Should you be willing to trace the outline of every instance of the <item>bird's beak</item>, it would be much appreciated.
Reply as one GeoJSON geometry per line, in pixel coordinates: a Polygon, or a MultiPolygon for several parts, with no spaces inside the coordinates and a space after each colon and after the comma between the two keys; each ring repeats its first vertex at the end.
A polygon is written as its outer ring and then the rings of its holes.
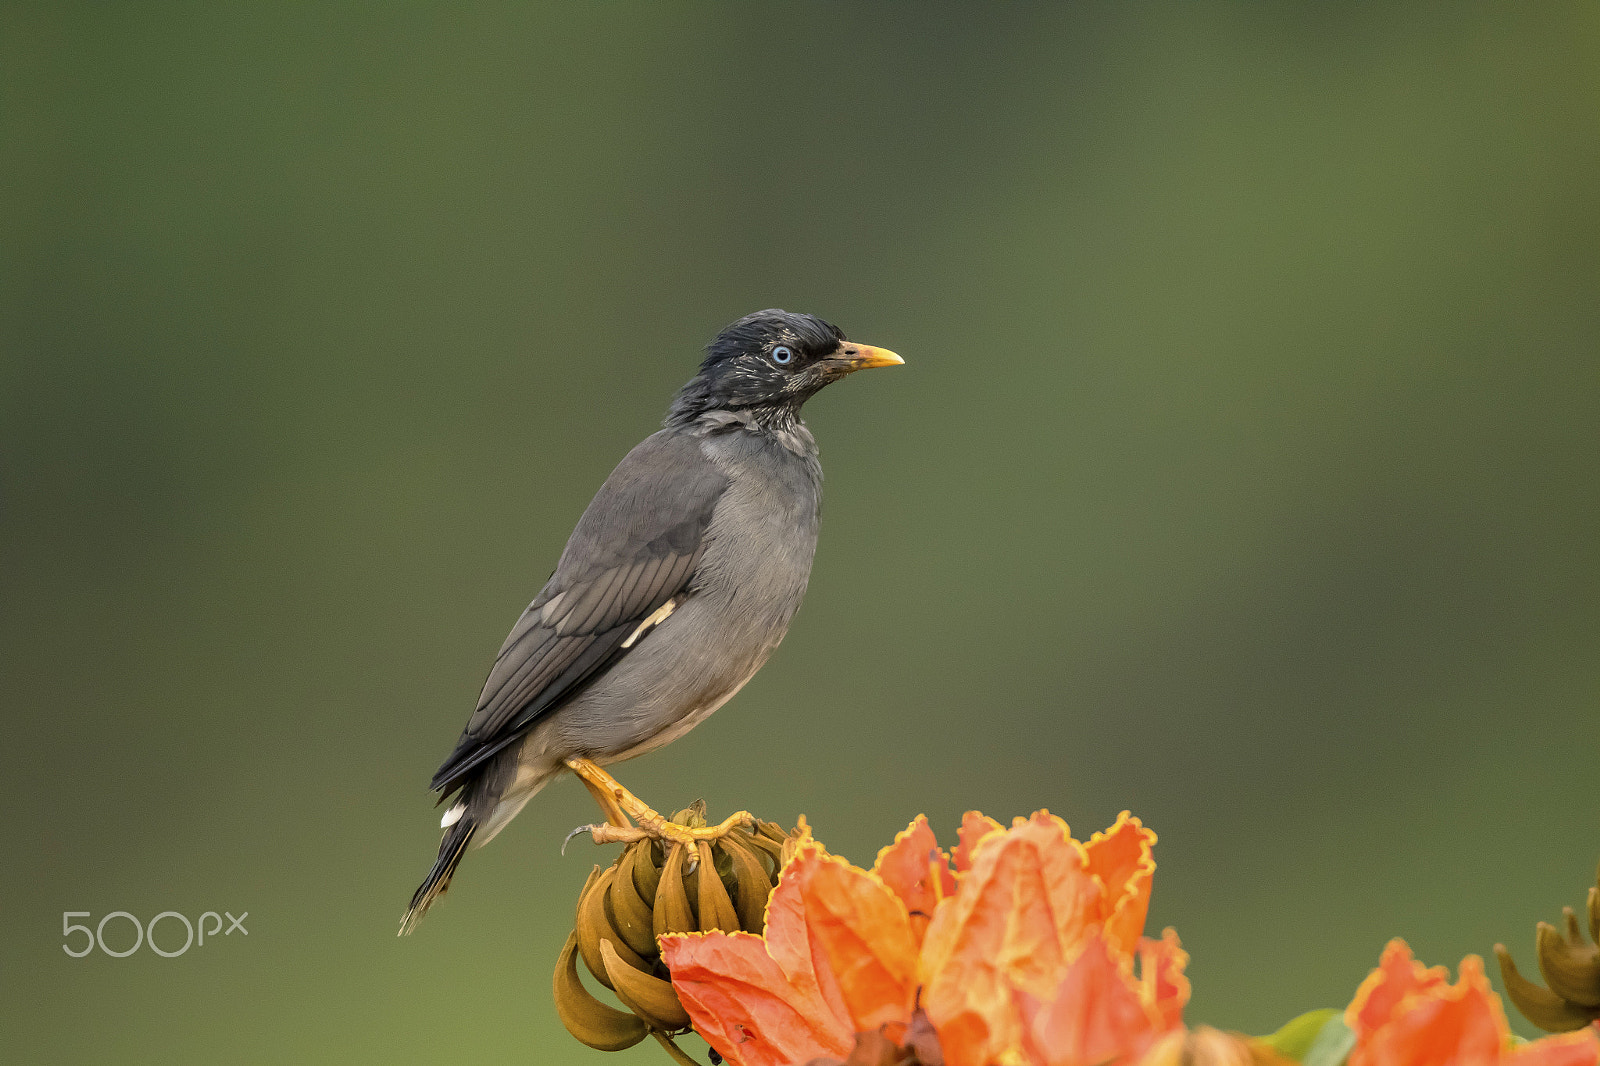
{"type": "Polygon", "coordinates": [[[898,365],[904,365],[904,360],[895,353],[886,349],[850,342],[844,342],[835,354],[835,358],[842,364],[845,374],[862,369],[898,365]]]}

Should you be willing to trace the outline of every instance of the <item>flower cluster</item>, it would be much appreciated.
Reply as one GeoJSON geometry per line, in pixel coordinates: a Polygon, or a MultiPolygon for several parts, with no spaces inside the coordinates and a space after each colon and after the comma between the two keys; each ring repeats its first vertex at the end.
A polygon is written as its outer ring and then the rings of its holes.
{"type": "Polygon", "coordinates": [[[675,988],[696,1029],[733,1066],[787,1066],[821,1057],[843,1060],[856,1048],[858,1034],[875,1034],[929,1065],[935,1053],[947,1066],[984,1066],[997,1061],[1062,1066],[1137,1059],[1177,1028],[1189,994],[1184,953],[1170,929],[1159,940],[1142,937],[1155,865],[1150,851],[1156,835],[1125,812],[1111,828],[1079,843],[1060,819],[1042,811],[1007,828],[975,812],[965,818],[953,853],[942,851],[921,816],[880,853],[872,871],[858,869],[809,840],[796,849],[768,903],[766,935],[711,933],[661,937],[661,949],[675,988]]]}
{"type": "Polygon", "coordinates": [[[1594,1028],[1521,1045],[1513,1036],[1477,957],[1464,959],[1454,985],[1445,970],[1417,964],[1403,941],[1392,941],[1346,1011],[1313,1012],[1263,1040],[1184,1024],[1187,956],[1170,928],[1153,940],[1142,935],[1153,881],[1155,835],[1125,811],[1109,829],[1079,843],[1061,820],[1043,811],[1007,827],[974,812],[964,818],[957,847],[945,853],[924,818],[915,819],[866,871],[832,855],[806,833],[788,842],[783,869],[767,904],[765,932],[692,932],[659,937],[661,959],[691,1024],[731,1066],[1276,1066],[1291,1060],[1309,1066],[1600,1066],[1600,1043],[1594,1028]]]}

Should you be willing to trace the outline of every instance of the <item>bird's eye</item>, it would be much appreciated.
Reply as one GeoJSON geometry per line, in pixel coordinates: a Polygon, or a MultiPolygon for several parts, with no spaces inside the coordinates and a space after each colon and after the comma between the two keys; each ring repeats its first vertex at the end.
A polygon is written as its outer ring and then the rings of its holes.
{"type": "Polygon", "coordinates": [[[773,361],[779,364],[787,364],[791,362],[793,358],[793,353],[790,347],[780,345],[774,348],[771,353],[771,357],[773,361]]]}

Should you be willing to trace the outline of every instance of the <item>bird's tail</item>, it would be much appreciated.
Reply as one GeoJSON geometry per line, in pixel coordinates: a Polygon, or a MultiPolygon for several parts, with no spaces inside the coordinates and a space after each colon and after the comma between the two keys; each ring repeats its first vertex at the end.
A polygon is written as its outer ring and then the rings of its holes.
{"type": "Polygon", "coordinates": [[[452,875],[478,828],[478,821],[462,799],[446,815],[447,822],[436,861],[414,894],[400,925],[399,935],[407,935],[413,931],[435,899],[447,891],[452,875]]]}

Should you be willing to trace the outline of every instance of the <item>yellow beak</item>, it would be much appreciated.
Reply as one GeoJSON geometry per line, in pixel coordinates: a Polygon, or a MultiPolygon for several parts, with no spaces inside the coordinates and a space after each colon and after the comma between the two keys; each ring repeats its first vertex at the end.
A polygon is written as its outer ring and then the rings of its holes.
{"type": "Polygon", "coordinates": [[[895,353],[886,349],[850,342],[844,342],[836,355],[844,361],[851,372],[862,369],[898,365],[904,365],[904,360],[895,353]]]}

